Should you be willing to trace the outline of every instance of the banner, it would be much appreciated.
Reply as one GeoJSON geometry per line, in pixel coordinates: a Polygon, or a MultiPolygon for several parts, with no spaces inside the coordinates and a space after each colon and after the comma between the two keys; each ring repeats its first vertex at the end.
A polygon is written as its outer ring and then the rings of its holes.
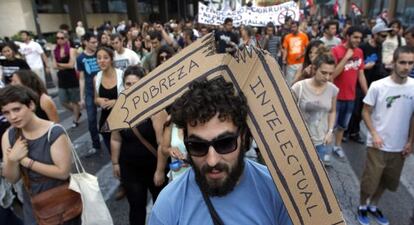
{"type": "Polygon", "coordinates": [[[244,6],[239,9],[234,11],[229,11],[217,10],[204,4],[200,2],[198,3],[199,7],[198,22],[202,24],[217,25],[223,24],[224,20],[229,17],[233,19],[233,25],[237,27],[241,25],[241,24],[254,26],[263,27],[269,22],[272,22],[276,25],[280,25],[284,23],[285,17],[289,16],[293,18],[293,20],[298,21],[300,15],[298,6],[295,2],[291,1],[285,3],[273,6],[263,7],[256,7],[254,6],[250,7],[244,6]]]}
{"type": "Polygon", "coordinates": [[[257,144],[274,182],[278,189],[291,219],[295,225],[345,225],[338,202],[332,189],[323,164],[318,157],[296,103],[275,59],[267,52],[254,48],[250,51],[242,50],[236,52],[234,56],[229,54],[216,54],[214,35],[210,34],[201,38],[172,57],[143,78],[133,86],[121,93],[104,127],[107,131],[134,127],[157,112],[164,109],[187,90],[191,82],[197,79],[211,79],[220,76],[233,83],[238,92],[243,92],[246,96],[249,108],[247,123],[254,139],[257,144]]]}

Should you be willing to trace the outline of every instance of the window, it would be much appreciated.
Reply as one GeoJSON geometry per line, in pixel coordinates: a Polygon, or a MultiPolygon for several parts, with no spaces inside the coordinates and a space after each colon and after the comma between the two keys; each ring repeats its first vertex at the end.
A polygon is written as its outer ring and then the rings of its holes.
{"type": "Polygon", "coordinates": [[[64,0],[35,0],[36,8],[38,13],[68,13],[68,7],[64,0]]]}
{"type": "Polygon", "coordinates": [[[126,13],[127,11],[126,0],[86,0],[82,2],[84,2],[84,6],[86,10],[87,13],[126,13]]]}

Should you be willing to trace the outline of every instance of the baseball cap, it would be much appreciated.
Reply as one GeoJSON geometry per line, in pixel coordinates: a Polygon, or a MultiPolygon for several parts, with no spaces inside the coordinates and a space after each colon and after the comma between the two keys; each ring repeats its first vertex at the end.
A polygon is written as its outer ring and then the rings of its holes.
{"type": "Polygon", "coordinates": [[[380,24],[376,24],[372,29],[372,33],[375,34],[382,32],[388,32],[392,30],[392,29],[388,27],[384,24],[382,23],[378,23],[380,24]]]}

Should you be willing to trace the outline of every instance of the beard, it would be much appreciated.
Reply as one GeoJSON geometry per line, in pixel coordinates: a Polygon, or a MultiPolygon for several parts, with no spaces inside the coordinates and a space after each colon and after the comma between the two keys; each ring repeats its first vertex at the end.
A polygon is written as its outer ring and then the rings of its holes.
{"type": "Polygon", "coordinates": [[[227,165],[223,163],[219,163],[212,167],[205,165],[200,168],[196,165],[194,163],[191,156],[188,157],[189,161],[193,168],[195,173],[195,179],[197,183],[201,190],[206,193],[210,196],[222,197],[233,191],[239,180],[243,172],[245,164],[244,159],[244,152],[240,150],[236,163],[231,168],[227,165]],[[228,175],[221,180],[208,180],[206,174],[214,170],[217,170],[221,172],[224,172],[228,175]]]}

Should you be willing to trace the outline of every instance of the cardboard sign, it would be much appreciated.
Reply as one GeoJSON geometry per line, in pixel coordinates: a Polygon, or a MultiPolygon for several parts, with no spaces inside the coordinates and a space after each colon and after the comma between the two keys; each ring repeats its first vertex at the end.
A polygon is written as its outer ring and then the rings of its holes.
{"type": "Polygon", "coordinates": [[[234,11],[227,11],[217,10],[204,4],[200,2],[198,4],[198,22],[203,24],[218,25],[223,24],[224,20],[229,17],[233,19],[233,24],[236,26],[240,26],[241,24],[255,26],[264,27],[268,22],[272,22],[276,25],[281,25],[284,23],[286,15],[293,18],[293,20],[298,21],[300,16],[299,9],[298,5],[293,1],[288,2],[284,3],[278,5],[265,7],[254,6],[250,7],[244,6],[234,11]]]}
{"type": "Polygon", "coordinates": [[[249,108],[248,119],[248,125],[282,198],[294,225],[334,225],[345,224],[339,205],[332,189],[323,165],[319,160],[298,108],[274,58],[268,53],[255,48],[251,51],[239,51],[233,56],[226,54],[216,54],[214,50],[214,36],[210,34],[194,43],[157,68],[132,87],[120,95],[107,121],[106,128],[112,130],[133,127],[150,116],[168,106],[188,88],[190,82],[196,79],[205,78],[209,79],[220,76],[232,82],[237,90],[244,93],[248,101],[249,108]]]}

